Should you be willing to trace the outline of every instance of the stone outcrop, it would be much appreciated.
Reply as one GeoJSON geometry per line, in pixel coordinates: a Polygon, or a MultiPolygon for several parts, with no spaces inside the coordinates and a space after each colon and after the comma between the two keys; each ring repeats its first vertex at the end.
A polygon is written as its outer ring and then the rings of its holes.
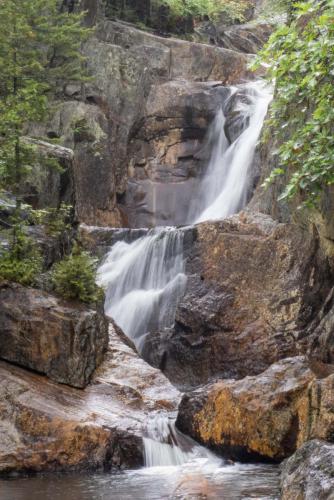
{"type": "Polygon", "coordinates": [[[142,428],[149,412],[159,411],[163,409],[175,410],[179,399],[179,394],[158,371],[150,367],[140,359],[131,346],[124,343],[123,335],[110,325],[110,346],[104,362],[100,367],[91,384],[84,391],[54,383],[46,378],[1,361],[0,366],[0,473],[20,472],[57,471],[108,469],[115,467],[137,467],[143,464],[142,435],[142,428]]]}
{"type": "Polygon", "coordinates": [[[282,465],[281,488],[281,500],[331,500],[334,495],[334,445],[320,440],[313,440],[304,445],[282,465]]]}
{"type": "Polygon", "coordinates": [[[296,357],[283,360],[273,365],[260,375],[252,377],[248,376],[241,380],[226,380],[184,395],[179,408],[177,423],[178,428],[202,443],[220,452],[233,456],[238,459],[261,458],[280,460],[289,456],[307,440],[315,438],[331,440],[334,435],[334,398],[334,373],[324,378],[317,378],[317,375],[322,375],[320,368],[310,367],[305,357],[296,357]]]}
{"type": "Polygon", "coordinates": [[[186,273],[188,277],[186,291],[177,308],[175,329],[167,334],[154,335],[147,341],[155,347],[148,349],[148,359],[163,370],[174,381],[183,385],[185,380],[194,385],[207,382],[211,377],[239,377],[260,373],[273,363],[288,356],[294,356],[306,351],[311,338],[307,327],[321,309],[328,292],[331,288],[327,262],[318,246],[317,239],[296,226],[278,223],[267,216],[245,212],[222,221],[206,222],[185,230],[186,273]]]}
{"type": "Polygon", "coordinates": [[[45,374],[54,381],[77,387],[85,387],[89,382],[94,371],[101,363],[108,344],[108,323],[103,313],[93,310],[82,304],[64,301],[43,291],[12,284],[4,285],[0,289],[0,358],[41,373],[45,374]]]}
{"type": "Polygon", "coordinates": [[[268,40],[273,30],[273,26],[265,22],[261,22],[239,25],[227,26],[221,23],[214,23],[210,21],[200,23],[200,24],[195,31],[195,38],[201,41],[244,53],[251,54],[256,54],[268,40]]]}
{"type": "MultiPolygon", "coordinates": [[[[79,220],[88,224],[121,227],[133,224],[133,210],[140,209],[145,213],[141,190],[134,192],[134,183],[142,180],[143,172],[148,185],[155,174],[161,192],[169,182],[174,187],[174,181],[183,182],[196,174],[199,162],[197,155],[209,121],[212,117],[217,100],[215,86],[235,84],[253,77],[247,67],[249,60],[248,56],[232,50],[204,44],[156,36],[127,24],[107,20],[101,13],[93,17],[97,23],[95,33],[86,44],[84,50],[87,60],[88,69],[95,79],[85,85],[84,92],[80,85],[68,85],[65,90],[65,100],[57,103],[55,114],[45,126],[35,125],[29,132],[31,136],[57,138],[62,145],[74,151],[72,171],[76,211],[79,220]],[[149,172],[144,172],[146,164],[150,165],[149,172]],[[174,103],[177,110],[172,109],[174,103]]],[[[149,212],[146,219],[143,214],[140,223],[151,224],[149,212]]],[[[149,186],[148,198],[154,196],[153,187],[149,186]]]]}

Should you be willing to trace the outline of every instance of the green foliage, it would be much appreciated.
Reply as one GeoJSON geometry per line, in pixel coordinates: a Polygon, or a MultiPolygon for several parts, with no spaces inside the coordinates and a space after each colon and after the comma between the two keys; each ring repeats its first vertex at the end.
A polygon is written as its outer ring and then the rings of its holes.
{"type": "Polygon", "coordinates": [[[263,17],[268,18],[277,18],[277,16],[286,15],[288,20],[291,21],[294,14],[295,7],[294,9],[295,0],[265,0],[262,5],[260,13],[263,17]]]}
{"type": "Polygon", "coordinates": [[[84,59],[80,53],[81,44],[87,37],[90,31],[82,26],[82,15],[59,12],[59,0],[0,0],[0,170],[2,186],[17,188],[25,174],[31,167],[36,157],[36,147],[22,140],[27,124],[45,119],[49,106],[50,95],[60,90],[67,81],[83,81],[85,77],[83,66],[84,59]]]}
{"type": "Polygon", "coordinates": [[[39,225],[44,225],[46,233],[50,236],[56,237],[60,236],[72,227],[70,223],[71,219],[72,206],[62,203],[60,207],[58,208],[38,209],[40,210],[32,209],[30,211],[30,217],[33,223],[39,225]]]}
{"type": "Polygon", "coordinates": [[[103,294],[102,290],[97,286],[95,281],[96,275],[97,259],[93,259],[88,253],[81,250],[76,243],[70,256],[65,257],[62,261],[54,265],[51,275],[51,279],[57,293],[59,293],[63,298],[77,300],[88,303],[97,302],[102,298],[103,294]]]}
{"type": "Polygon", "coordinates": [[[221,14],[227,14],[232,18],[236,20],[242,20],[246,8],[248,3],[244,0],[239,1],[235,0],[161,0],[161,2],[168,6],[171,10],[172,14],[178,16],[185,16],[190,15],[196,17],[210,16],[211,19],[221,14]]]}
{"type": "Polygon", "coordinates": [[[0,279],[17,282],[23,285],[32,285],[36,283],[36,280],[42,270],[42,257],[35,243],[31,238],[27,236],[25,231],[26,227],[23,223],[16,222],[11,229],[7,231],[9,242],[8,248],[0,249],[0,279]]]}
{"type": "Polygon", "coordinates": [[[272,182],[278,175],[285,174],[288,178],[288,183],[280,199],[289,199],[300,193],[303,197],[305,204],[311,206],[317,202],[323,188],[334,183],[334,89],[333,85],[334,69],[334,0],[326,0],[320,3],[315,0],[295,4],[295,18],[289,26],[280,27],[271,37],[267,45],[258,57],[256,65],[264,63],[268,66],[268,76],[276,85],[275,98],[271,108],[269,124],[280,145],[278,152],[281,167],[273,171],[266,183],[272,182]]]}
{"type": "Polygon", "coordinates": [[[246,10],[249,6],[249,0],[138,0],[135,2],[132,0],[107,0],[107,15],[113,15],[134,23],[141,26],[147,26],[152,28],[175,32],[187,31],[192,24],[189,20],[207,17],[214,19],[222,14],[231,21],[242,21],[246,10]]]}

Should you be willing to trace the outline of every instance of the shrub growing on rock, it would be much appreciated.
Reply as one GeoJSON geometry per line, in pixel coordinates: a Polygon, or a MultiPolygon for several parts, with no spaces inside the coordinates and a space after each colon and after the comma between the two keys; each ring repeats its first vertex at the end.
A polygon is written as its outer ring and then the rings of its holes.
{"type": "Polygon", "coordinates": [[[7,232],[8,246],[0,250],[0,279],[12,281],[25,285],[31,285],[35,284],[37,278],[42,270],[42,257],[36,244],[33,240],[25,234],[24,227],[22,224],[16,224],[7,232]]]}
{"type": "Polygon", "coordinates": [[[96,275],[97,259],[92,258],[88,253],[81,250],[77,244],[75,244],[71,254],[53,266],[51,274],[51,278],[55,291],[65,299],[78,300],[87,303],[97,302],[103,298],[103,292],[97,285],[95,281],[96,275]]]}
{"type": "Polygon", "coordinates": [[[277,176],[286,175],[288,179],[286,187],[279,199],[286,200],[302,194],[305,206],[314,206],[319,202],[322,190],[326,187],[334,184],[334,138],[333,134],[334,114],[334,97],[333,86],[334,64],[334,0],[311,0],[294,4],[293,18],[289,25],[281,26],[271,37],[263,51],[259,54],[256,66],[264,62],[268,67],[268,78],[276,84],[275,98],[271,107],[268,124],[279,146],[277,152],[280,165],[271,174],[265,184],[272,182],[277,176]]]}

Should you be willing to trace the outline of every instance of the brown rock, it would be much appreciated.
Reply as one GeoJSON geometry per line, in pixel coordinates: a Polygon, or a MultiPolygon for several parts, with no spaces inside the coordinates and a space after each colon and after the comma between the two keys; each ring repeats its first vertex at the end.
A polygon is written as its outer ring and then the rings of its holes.
{"type": "Polygon", "coordinates": [[[222,381],[184,396],[180,405],[177,421],[177,426],[181,431],[189,434],[200,442],[224,453],[230,453],[237,458],[264,457],[274,460],[280,460],[288,456],[310,438],[333,439],[334,423],[333,402],[334,375],[319,381],[304,357],[287,358],[274,365],[258,376],[245,378],[238,381],[232,380],[222,381]]]}
{"type": "Polygon", "coordinates": [[[260,373],[277,360],[306,352],[310,334],[307,328],[319,311],[331,285],[326,258],[319,249],[317,239],[293,224],[280,224],[261,214],[242,213],[222,221],[204,223],[185,231],[185,254],[187,258],[186,271],[188,278],[186,291],[177,308],[175,328],[168,337],[164,336],[163,344],[158,335],[152,341],[160,350],[160,359],[155,361],[173,381],[183,384],[186,379],[192,385],[205,383],[213,377],[239,377],[260,373]]]}
{"type": "Polygon", "coordinates": [[[148,412],[154,412],[166,408],[175,411],[179,398],[179,392],[170,385],[162,374],[142,361],[131,346],[123,343],[123,335],[111,325],[110,330],[110,348],[91,385],[82,390],[56,384],[44,377],[0,361],[0,473],[32,471],[62,471],[119,467],[138,467],[143,464],[142,434],[148,412]]]}
{"type": "Polygon", "coordinates": [[[8,284],[0,288],[0,358],[45,374],[52,380],[78,387],[84,387],[88,384],[95,369],[101,363],[108,344],[108,323],[103,313],[88,308],[82,304],[63,301],[42,291],[13,284],[8,284]]]}

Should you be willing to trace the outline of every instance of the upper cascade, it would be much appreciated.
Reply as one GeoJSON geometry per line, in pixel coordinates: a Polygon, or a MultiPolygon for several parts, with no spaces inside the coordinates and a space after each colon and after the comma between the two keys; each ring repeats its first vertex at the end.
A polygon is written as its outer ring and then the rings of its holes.
{"type": "Polygon", "coordinates": [[[224,218],[241,210],[246,205],[251,189],[252,174],[251,169],[257,144],[269,104],[272,98],[272,91],[263,81],[257,81],[229,89],[230,95],[222,108],[218,110],[216,117],[208,132],[207,143],[212,146],[209,164],[205,175],[201,183],[197,194],[193,197],[194,201],[190,209],[189,222],[195,223],[224,218]],[[233,111],[236,116],[240,133],[234,141],[230,142],[226,134],[226,117],[224,112],[228,107],[231,100],[237,96],[237,103],[233,111]],[[241,90],[241,97],[238,96],[241,90]]]}

